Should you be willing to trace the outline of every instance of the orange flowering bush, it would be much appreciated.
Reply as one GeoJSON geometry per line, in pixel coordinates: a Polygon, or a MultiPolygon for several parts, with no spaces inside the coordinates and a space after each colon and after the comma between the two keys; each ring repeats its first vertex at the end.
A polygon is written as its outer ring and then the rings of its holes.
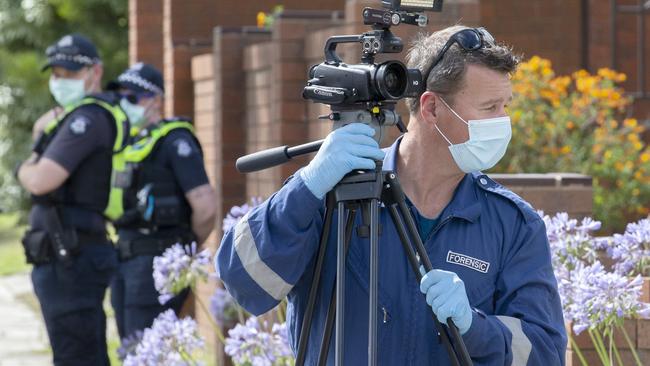
{"type": "Polygon", "coordinates": [[[556,76],[550,61],[536,56],[521,65],[512,77],[514,98],[508,108],[513,123],[513,135],[507,154],[497,168],[500,172],[576,172],[591,175],[594,180],[594,213],[596,218],[607,224],[609,230],[622,229],[626,222],[648,215],[650,198],[650,148],[642,141],[641,136],[645,129],[626,114],[631,101],[620,86],[627,76],[609,69],[600,69],[595,75],[581,69],[570,76],[556,76]]]}

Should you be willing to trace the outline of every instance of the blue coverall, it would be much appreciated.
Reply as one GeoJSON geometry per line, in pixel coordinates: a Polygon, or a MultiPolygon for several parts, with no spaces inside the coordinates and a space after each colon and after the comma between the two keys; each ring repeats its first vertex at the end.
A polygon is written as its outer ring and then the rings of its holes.
{"type": "MultiPolygon", "coordinates": [[[[464,282],[473,314],[471,328],[462,337],[475,365],[563,365],[567,340],[560,301],[552,266],[548,241],[543,221],[527,202],[481,173],[466,174],[457,188],[450,203],[442,212],[438,226],[423,240],[434,268],[455,272],[464,282]]],[[[312,280],[314,264],[324,220],[324,202],[313,195],[297,173],[277,192],[242,218],[236,226],[225,234],[215,261],[218,273],[229,291],[242,306],[254,314],[261,314],[273,308],[286,296],[288,300],[287,318],[292,348],[296,349],[312,280]]],[[[439,341],[432,315],[406,257],[387,209],[382,206],[380,210],[379,289],[378,348],[380,365],[447,365],[451,362],[444,347],[439,341]]],[[[367,365],[368,293],[369,240],[354,233],[352,237],[347,261],[346,284],[344,365],[367,365]]],[[[316,364],[330,297],[335,283],[336,259],[336,224],[332,226],[308,347],[306,365],[316,364]]],[[[399,139],[387,151],[383,170],[395,171],[399,139]]],[[[328,364],[333,364],[334,347],[332,342],[329,349],[328,364]]],[[[357,226],[361,219],[357,213],[357,226]]],[[[333,221],[337,222],[335,211],[333,221]]]]}

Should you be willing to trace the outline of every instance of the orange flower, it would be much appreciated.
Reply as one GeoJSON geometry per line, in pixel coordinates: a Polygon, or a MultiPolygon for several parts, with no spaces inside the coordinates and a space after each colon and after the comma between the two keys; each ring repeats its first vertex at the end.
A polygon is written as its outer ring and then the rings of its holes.
{"type": "Polygon", "coordinates": [[[623,122],[624,126],[626,127],[633,128],[637,127],[638,121],[637,123],[637,119],[633,118],[626,118],[623,122]]]}
{"type": "Polygon", "coordinates": [[[649,161],[650,161],[650,153],[646,152],[645,152],[641,154],[640,158],[641,162],[645,163],[649,161]]]}
{"type": "Polygon", "coordinates": [[[622,73],[619,73],[615,71],[608,68],[602,68],[597,71],[599,76],[605,79],[607,79],[620,83],[620,82],[624,82],[626,79],[626,75],[622,73]]]}

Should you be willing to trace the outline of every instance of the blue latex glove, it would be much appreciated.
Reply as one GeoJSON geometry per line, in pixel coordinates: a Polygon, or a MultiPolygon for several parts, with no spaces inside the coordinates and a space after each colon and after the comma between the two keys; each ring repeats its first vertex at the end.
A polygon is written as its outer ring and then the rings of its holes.
{"type": "MultiPolygon", "coordinates": [[[[420,283],[420,289],[423,294],[426,294],[426,300],[441,323],[447,324],[447,319],[450,317],[458,328],[461,335],[466,333],[470,329],[472,321],[472,312],[466,292],[464,282],[458,277],[456,273],[442,270],[433,269],[424,275],[420,283]]],[[[422,266],[420,272],[424,272],[422,266]]]]}
{"type": "Polygon", "coordinates": [[[360,123],[353,123],[337,129],[329,134],[313,160],[299,173],[307,187],[317,198],[322,199],[348,172],[361,169],[368,170],[375,169],[376,165],[375,160],[383,160],[385,153],[379,148],[378,144],[372,137],[375,132],[371,127],[360,123]]]}

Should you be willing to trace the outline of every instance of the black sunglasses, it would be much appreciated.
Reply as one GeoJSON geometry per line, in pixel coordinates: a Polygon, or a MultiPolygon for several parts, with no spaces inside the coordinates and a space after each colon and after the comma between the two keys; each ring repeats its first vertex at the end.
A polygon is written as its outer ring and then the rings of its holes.
{"type": "Polygon", "coordinates": [[[445,44],[424,75],[427,75],[424,79],[425,85],[433,69],[442,59],[444,55],[453,44],[456,43],[464,50],[469,52],[478,50],[485,47],[491,47],[495,42],[494,38],[483,26],[478,28],[472,28],[464,29],[453,34],[445,44]]]}
{"type": "Polygon", "coordinates": [[[141,100],[154,97],[156,95],[153,93],[121,93],[120,96],[125,99],[130,103],[134,104],[138,104],[141,100]]]}

